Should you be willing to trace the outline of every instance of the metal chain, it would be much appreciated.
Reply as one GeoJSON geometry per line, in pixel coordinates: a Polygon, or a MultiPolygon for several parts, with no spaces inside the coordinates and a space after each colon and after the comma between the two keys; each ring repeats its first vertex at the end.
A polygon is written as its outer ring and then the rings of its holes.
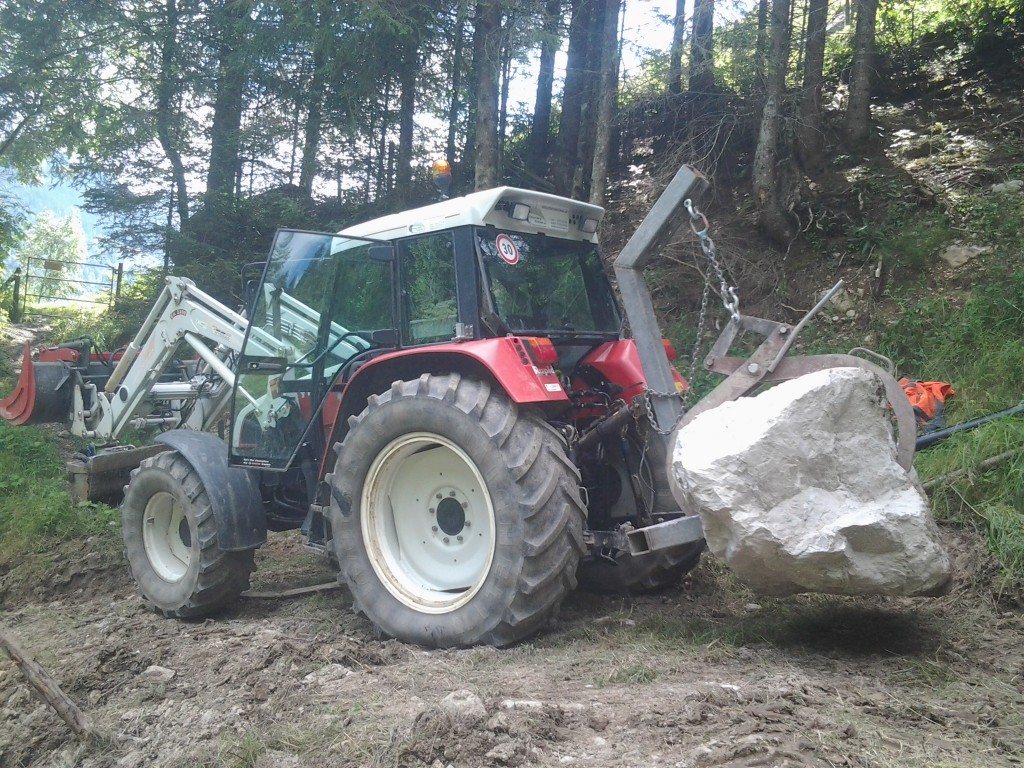
{"type": "Polygon", "coordinates": [[[665,436],[669,435],[674,431],[675,423],[668,429],[659,428],[657,419],[653,410],[652,399],[654,397],[678,398],[684,401],[684,406],[676,420],[676,424],[681,419],[685,410],[686,394],[675,391],[669,392],[659,392],[645,385],[642,401],[650,427],[659,434],[665,436]]]}
{"type": "Polygon", "coordinates": [[[733,320],[740,320],[739,305],[739,299],[735,288],[728,285],[724,272],[718,260],[714,243],[708,233],[709,229],[709,224],[706,216],[693,205],[691,199],[687,198],[683,203],[690,216],[690,225],[693,232],[699,239],[702,251],[708,260],[720,283],[720,293],[723,304],[733,320]],[[696,227],[699,222],[702,228],[696,227]]]}
{"type": "Polygon", "coordinates": [[[690,398],[693,390],[693,383],[695,379],[704,335],[710,291],[710,278],[706,277],[704,283],[696,333],[690,357],[690,364],[687,374],[688,387],[682,395],[683,407],[684,412],[689,409],[690,398]]]}
{"type": "MultiPolygon", "coordinates": [[[[689,401],[696,372],[706,320],[712,275],[708,274],[705,279],[695,340],[687,380],[691,383],[691,387],[682,392],[660,392],[644,386],[643,404],[650,427],[660,435],[671,435],[675,425],[668,429],[659,428],[653,408],[652,397],[676,397],[682,400],[682,407],[677,421],[682,418],[689,406],[689,401]]],[[[714,243],[709,234],[709,223],[705,215],[696,208],[690,199],[686,199],[683,204],[690,216],[690,228],[700,241],[701,248],[719,282],[719,291],[723,305],[734,321],[740,320],[739,301],[736,289],[727,283],[724,271],[718,259],[714,243]]]]}

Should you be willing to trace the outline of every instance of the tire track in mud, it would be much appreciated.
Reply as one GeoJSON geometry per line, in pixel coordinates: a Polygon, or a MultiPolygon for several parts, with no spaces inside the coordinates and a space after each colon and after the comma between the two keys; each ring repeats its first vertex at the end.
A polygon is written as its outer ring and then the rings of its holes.
{"type": "MultiPolygon", "coordinates": [[[[951,595],[933,600],[792,598],[753,605],[750,594],[730,585],[712,562],[700,567],[692,581],[656,596],[627,600],[582,595],[565,607],[559,620],[533,642],[509,649],[427,650],[376,637],[369,624],[355,615],[345,591],[281,600],[244,600],[219,619],[174,622],[145,611],[129,586],[114,583],[108,594],[30,601],[9,609],[3,620],[112,739],[104,745],[79,745],[52,711],[35,700],[12,666],[0,660],[0,766],[76,765],[88,768],[159,766],[472,766],[796,766],[1012,766],[1024,759],[1024,621],[1018,612],[1001,609],[979,595],[963,573],[951,595]],[[455,691],[479,705],[470,715],[453,711],[444,700],[455,691]]],[[[324,579],[324,564],[295,555],[294,543],[272,541],[262,558],[261,587],[324,579]]]]}

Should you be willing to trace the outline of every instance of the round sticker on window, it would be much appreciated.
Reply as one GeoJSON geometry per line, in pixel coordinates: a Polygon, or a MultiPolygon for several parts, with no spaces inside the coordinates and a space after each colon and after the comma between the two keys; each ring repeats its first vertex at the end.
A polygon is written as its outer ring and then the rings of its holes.
{"type": "Polygon", "coordinates": [[[499,234],[495,241],[498,254],[500,258],[510,265],[515,265],[519,259],[519,252],[512,238],[505,234],[499,234]]]}

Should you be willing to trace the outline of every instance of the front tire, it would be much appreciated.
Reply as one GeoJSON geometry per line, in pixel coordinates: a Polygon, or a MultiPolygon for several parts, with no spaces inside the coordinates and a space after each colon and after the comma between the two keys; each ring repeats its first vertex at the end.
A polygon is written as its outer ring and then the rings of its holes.
{"type": "Polygon", "coordinates": [[[218,545],[216,524],[207,492],[197,472],[179,452],[170,450],[145,460],[132,473],[121,508],[122,530],[126,556],[133,576],[145,602],[154,610],[168,617],[187,618],[212,614],[231,604],[247,587],[254,564],[254,550],[224,552],[218,545]]]}
{"type": "Polygon", "coordinates": [[[482,382],[452,374],[394,383],[389,391],[369,399],[367,409],[352,419],[331,478],[333,547],[358,611],[364,613],[383,633],[408,642],[434,647],[511,644],[536,632],[575,586],[575,571],[583,549],[584,514],[576,468],[568,460],[561,437],[537,415],[520,411],[503,393],[482,382]]]}

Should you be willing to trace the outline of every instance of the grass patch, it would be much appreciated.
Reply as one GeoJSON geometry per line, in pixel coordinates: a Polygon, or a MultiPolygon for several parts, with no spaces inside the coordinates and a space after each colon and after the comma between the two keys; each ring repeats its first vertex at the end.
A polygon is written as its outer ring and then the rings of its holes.
{"type": "Polygon", "coordinates": [[[898,670],[892,674],[893,682],[903,686],[928,688],[934,690],[942,690],[956,682],[958,678],[952,669],[947,665],[934,659],[907,657],[900,657],[898,661],[898,670]]]}
{"type": "Polygon", "coordinates": [[[633,685],[650,683],[657,679],[658,675],[657,671],[646,664],[633,662],[619,666],[613,666],[604,678],[597,682],[601,685],[633,685]]]}
{"type": "MultiPolygon", "coordinates": [[[[429,765],[442,756],[466,751],[473,754],[479,751],[472,746],[479,741],[479,736],[435,710],[426,710],[410,721],[397,721],[378,712],[364,711],[358,704],[347,710],[335,709],[311,711],[307,719],[315,725],[297,726],[280,722],[225,738],[205,755],[191,756],[175,764],[182,767],[254,768],[258,765],[276,764],[276,758],[287,756],[298,758],[302,764],[320,764],[362,766],[369,768],[396,768],[407,765],[429,765]]],[[[445,758],[444,763],[462,764],[461,760],[445,758]]]]}
{"type": "Polygon", "coordinates": [[[39,427],[14,427],[0,420],[0,561],[12,561],[27,552],[44,550],[53,543],[87,536],[112,536],[116,531],[117,512],[106,505],[94,504],[74,505],[68,493],[63,463],[53,439],[39,427]]]}
{"type": "MultiPolygon", "coordinates": [[[[948,214],[958,222],[956,233],[940,211],[901,210],[897,197],[891,197],[890,218],[875,227],[851,232],[849,248],[902,267],[900,283],[889,290],[894,312],[877,313],[871,330],[878,339],[877,350],[897,363],[902,376],[950,382],[957,392],[946,404],[946,421],[952,425],[1004,410],[1024,401],[1024,249],[1019,234],[1024,225],[1024,196],[962,196],[948,214]],[[932,279],[943,266],[936,256],[943,246],[956,241],[990,247],[990,253],[963,266],[950,287],[935,292],[932,279]]],[[[1024,459],[1015,453],[1024,443],[1024,418],[1017,416],[993,422],[976,430],[956,435],[918,454],[914,462],[923,482],[934,485],[931,495],[934,513],[941,522],[984,530],[989,549],[1002,568],[1003,581],[998,589],[1014,589],[1024,582],[1024,459]],[[986,459],[1004,456],[997,465],[985,465],[986,459]]],[[[834,342],[828,329],[819,328],[802,341],[819,351],[834,342]]]]}

